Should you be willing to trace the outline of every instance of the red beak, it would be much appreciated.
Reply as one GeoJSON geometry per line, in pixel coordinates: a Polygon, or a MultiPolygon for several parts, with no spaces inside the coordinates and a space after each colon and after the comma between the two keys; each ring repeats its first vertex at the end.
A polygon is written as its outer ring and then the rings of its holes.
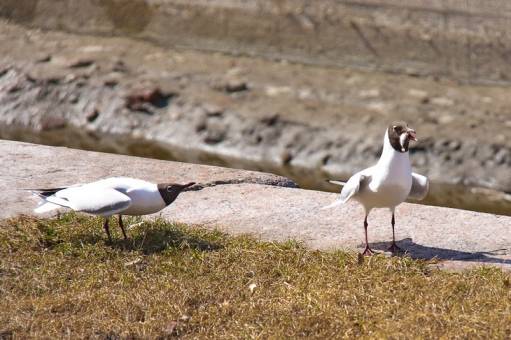
{"type": "Polygon", "coordinates": [[[407,132],[408,134],[410,139],[417,142],[418,140],[416,136],[416,134],[415,130],[411,129],[408,129],[407,132]]]}

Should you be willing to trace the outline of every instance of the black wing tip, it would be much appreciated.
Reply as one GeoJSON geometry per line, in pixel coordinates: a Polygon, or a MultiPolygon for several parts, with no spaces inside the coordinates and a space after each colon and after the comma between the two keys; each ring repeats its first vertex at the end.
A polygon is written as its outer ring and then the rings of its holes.
{"type": "Polygon", "coordinates": [[[59,188],[39,188],[21,189],[24,190],[29,191],[40,196],[47,197],[53,195],[57,192],[61,190],[66,189],[66,187],[63,187],[59,188]]]}

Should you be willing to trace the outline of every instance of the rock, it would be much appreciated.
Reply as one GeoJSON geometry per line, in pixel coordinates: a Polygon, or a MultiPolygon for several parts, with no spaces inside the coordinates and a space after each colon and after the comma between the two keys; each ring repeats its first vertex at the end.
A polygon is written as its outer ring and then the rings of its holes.
{"type": "Polygon", "coordinates": [[[23,89],[23,85],[18,83],[11,86],[7,89],[7,93],[11,94],[14,93],[21,91],[23,89]]]}
{"type": "Polygon", "coordinates": [[[461,147],[461,142],[457,140],[453,140],[448,143],[448,148],[453,151],[456,151],[460,149],[461,147]]]}
{"type": "Polygon", "coordinates": [[[369,89],[367,90],[363,90],[359,92],[359,96],[362,98],[376,98],[380,96],[380,92],[379,89],[369,89]]]}
{"type": "Polygon", "coordinates": [[[114,72],[125,73],[128,71],[128,68],[125,63],[121,60],[117,60],[114,64],[112,68],[113,73],[114,72]]]}
{"type": "Polygon", "coordinates": [[[257,285],[258,284],[252,283],[248,285],[248,290],[249,288],[250,293],[254,293],[254,291],[257,287],[257,285]]]}
{"type": "Polygon", "coordinates": [[[453,105],[454,103],[455,102],[451,99],[444,97],[434,97],[436,98],[432,98],[430,102],[435,105],[440,106],[448,107],[453,105]]]}
{"type": "Polygon", "coordinates": [[[504,149],[500,149],[495,155],[495,162],[500,165],[505,164],[507,163],[510,156],[509,150],[504,149]]]}
{"type": "Polygon", "coordinates": [[[379,101],[377,102],[370,103],[367,105],[370,110],[375,111],[379,113],[387,113],[389,110],[389,106],[388,104],[384,102],[379,101]]]}
{"type": "Polygon", "coordinates": [[[279,87],[275,86],[267,86],[265,89],[266,96],[267,95],[271,97],[279,96],[284,94],[288,94],[292,92],[292,89],[288,86],[281,86],[279,87]]]}
{"type": "Polygon", "coordinates": [[[204,104],[203,103],[202,107],[207,115],[210,116],[221,116],[223,113],[224,109],[216,105],[208,103],[204,104]]]}
{"type": "Polygon", "coordinates": [[[74,104],[78,103],[80,97],[79,96],[77,93],[71,93],[68,97],[68,99],[69,103],[74,104]]]}
{"type": "Polygon", "coordinates": [[[455,121],[455,117],[451,115],[447,114],[448,115],[443,115],[438,118],[438,123],[443,124],[449,124],[455,121]]]}
{"type": "Polygon", "coordinates": [[[51,55],[47,54],[48,55],[44,55],[40,57],[36,58],[35,62],[38,63],[46,63],[51,61],[52,57],[51,55]]]}
{"type": "Polygon", "coordinates": [[[261,118],[260,120],[264,125],[268,126],[272,126],[276,125],[279,121],[280,119],[280,115],[278,114],[274,114],[267,117],[261,118]]]}
{"type": "Polygon", "coordinates": [[[103,52],[108,48],[102,45],[88,45],[80,48],[80,51],[84,53],[94,53],[103,52]]]}
{"type": "Polygon", "coordinates": [[[228,80],[224,87],[225,91],[229,93],[233,93],[240,92],[248,90],[248,86],[246,82],[239,79],[231,79],[229,80],[228,80]]]}
{"type": "Polygon", "coordinates": [[[63,80],[64,80],[65,83],[70,83],[74,81],[78,78],[76,74],[70,73],[68,74],[66,74],[63,80]]]}
{"type": "Polygon", "coordinates": [[[425,155],[414,155],[413,160],[413,164],[419,167],[422,167],[426,165],[427,163],[427,159],[425,155]]]}
{"type": "Polygon", "coordinates": [[[293,157],[292,153],[288,150],[285,150],[281,153],[280,158],[283,164],[288,164],[292,161],[293,157]]]}
{"type": "Polygon", "coordinates": [[[204,117],[199,117],[195,125],[195,130],[198,134],[199,133],[203,131],[206,130],[207,126],[207,119],[204,115],[204,117]]]}
{"type": "Polygon", "coordinates": [[[118,85],[119,81],[116,79],[107,79],[104,81],[104,85],[108,87],[112,88],[118,85]]]}
{"type": "Polygon", "coordinates": [[[427,99],[429,95],[428,92],[424,91],[425,90],[415,89],[413,88],[408,90],[408,94],[413,97],[417,98],[421,100],[427,99]]]}
{"type": "Polygon", "coordinates": [[[374,120],[372,116],[366,115],[361,118],[361,122],[365,124],[369,124],[374,120]]]}
{"type": "Polygon", "coordinates": [[[308,100],[313,98],[313,94],[311,89],[305,88],[304,89],[300,89],[298,92],[298,95],[299,99],[304,100],[308,100]]]}
{"type": "Polygon", "coordinates": [[[213,121],[208,121],[206,129],[206,134],[204,138],[204,142],[208,144],[217,144],[221,142],[225,139],[227,133],[227,129],[226,125],[219,121],[215,120],[213,121]]]}
{"type": "Polygon", "coordinates": [[[168,99],[174,95],[170,93],[164,93],[157,87],[153,88],[139,89],[133,91],[126,96],[126,102],[125,107],[131,110],[139,110],[144,111],[148,109],[142,104],[148,103],[155,107],[159,107],[160,108],[166,106],[168,99]]]}
{"type": "Polygon", "coordinates": [[[91,110],[86,116],[86,120],[90,123],[94,121],[98,118],[99,114],[99,110],[95,109],[91,110]]]}
{"type": "Polygon", "coordinates": [[[70,68],[83,68],[91,66],[95,63],[94,60],[88,59],[80,59],[70,63],[68,66],[70,68]]]}
{"type": "Polygon", "coordinates": [[[47,115],[49,116],[43,116],[41,119],[40,124],[40,128],[42,131],[46,131],[59,129],[64,128],[67,124],[66,120],[63,117],[59,116],[51,115],[47,115]]]}

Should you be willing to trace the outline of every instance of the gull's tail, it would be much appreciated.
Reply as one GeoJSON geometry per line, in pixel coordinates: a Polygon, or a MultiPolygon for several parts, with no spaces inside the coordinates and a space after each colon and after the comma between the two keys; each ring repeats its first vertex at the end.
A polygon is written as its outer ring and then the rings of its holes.
{"type": "Polygon", "coordinates": [[[41,201],[38,207],[35,209],[34,210],[35,213],[41,214],[46,213],[60,208],[62,207],[51,202],[41,201]]]}
{"type": "Polygon", "coordinates": [[[345,203],[343,200],[339,199],[335,201],[329,205],[324,207],[320,208],[320,210],[324,210],[329,209],[336,207],[345,203]]]}
{"type": "Polygon", "coordinates": [[[332,180],[328,180],[329,183],[337,185],[342,186],[346,185],[346,182],[332,180]]]}
{"type": "MultiPolygon", "coordinates": [[[[339,199],[338,199],[329,205],[321,208],[320,210],[324,210],[333,208],[341,205],[345,203],[347,201],[339,197],[339,199]]],[[[328,181],[329,183],[337,185],[342,186],[346,185],[346,183],[341,181],[329,180],[328,181]]]]}
{"type": "Polygon", "coordinates": [[[58,191],[66,188],[61,186],[61,188],[39,189],[23,189],[30,191],[34,195],[41,199],[38,205],[34,210],[35,213],[40,214],[46,213],[58,209],[62,206],[47,201],[48,198],[53,195],[58,191]]]}

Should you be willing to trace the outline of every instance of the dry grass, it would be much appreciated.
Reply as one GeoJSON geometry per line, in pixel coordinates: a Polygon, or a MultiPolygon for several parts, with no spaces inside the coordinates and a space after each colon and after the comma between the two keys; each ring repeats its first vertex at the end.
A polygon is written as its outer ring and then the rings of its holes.
{"type": "Polygon", "coordinates": [[[511,334],[511,295],[509,274],[496,269],[481,269],[457,273],[429,269],[427,263],[406,258],[387,258],[376,256],[358,265],[355,253],[311,251],[294,242],[282,243],[259,242],[249,237],[231,237],[218,232],[161,222],[145,223],[130,230],[132,241],[106,245],[100,219],[68,214],[57,220],[40,220],[22,217],[0,223],[0,332],[4,336],[48,338],[165,338],[175,336],[190,338],[264,338],[307,337],[328,338],[360,336],[365,337],[480,337],[509,338],[511,334]],[[249,286],[254,283],[256,287],[251,293],[249,286]]]}

